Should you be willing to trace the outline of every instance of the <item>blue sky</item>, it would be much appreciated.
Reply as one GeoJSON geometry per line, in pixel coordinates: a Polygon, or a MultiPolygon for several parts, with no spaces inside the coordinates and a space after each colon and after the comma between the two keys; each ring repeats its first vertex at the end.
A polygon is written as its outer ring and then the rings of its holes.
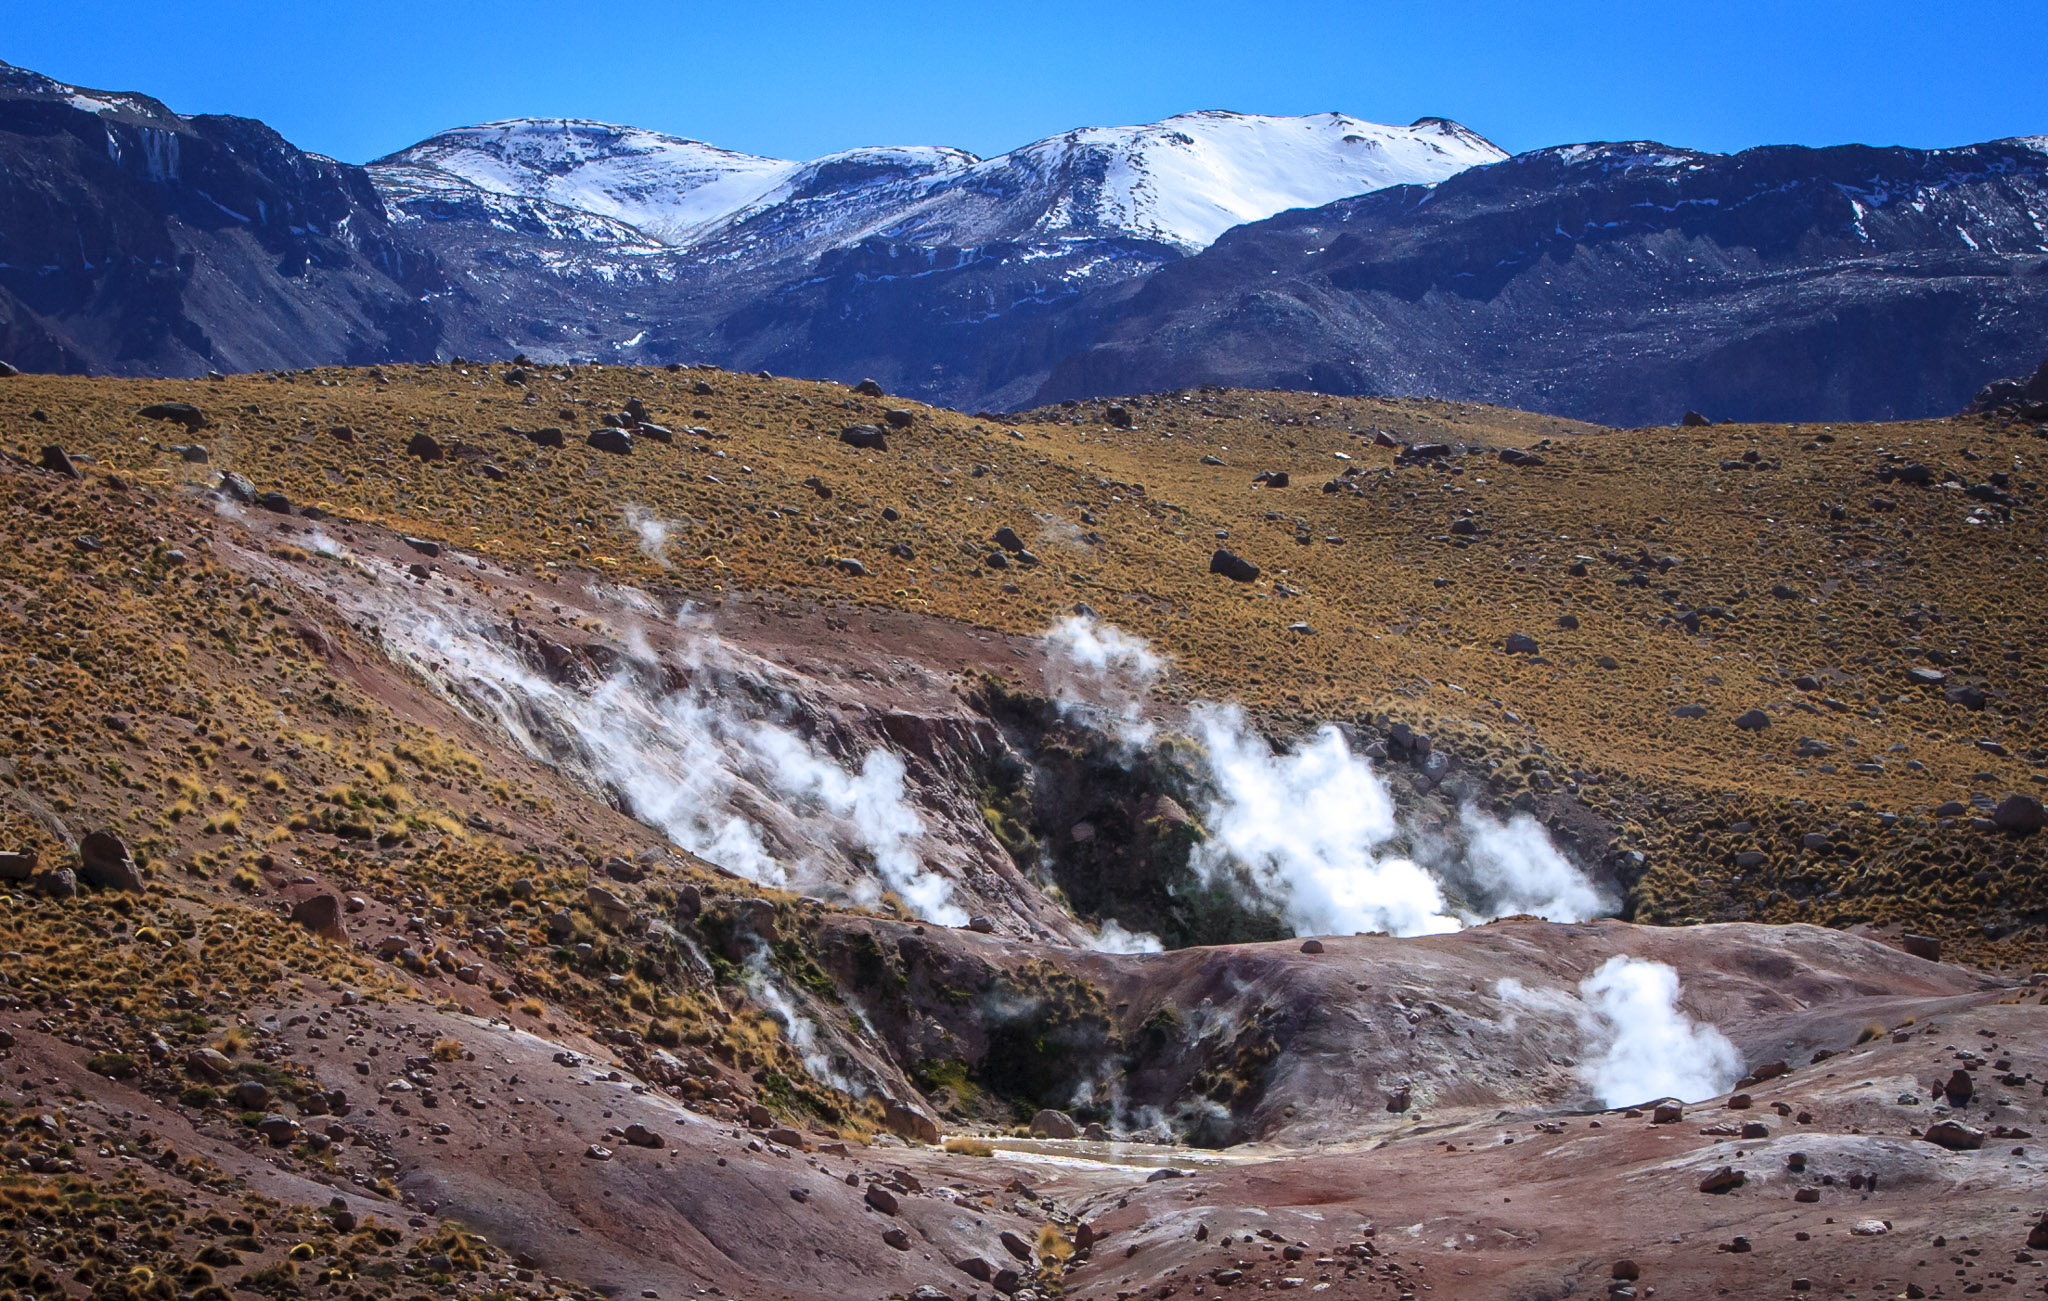
{"type": "Polygon", "coordinates": [[[859,5],[780,0],[745,3],[409,3],[299,4],[286,0],[10,0],[0,58],[88,87],[150,92],[181,112],[231,112],[264,119],[300,146],[359,163],[451,126],[511,116],[579,116],[644,126],[751,152],[797,158],[864,144],[952,144],[987,156],[1073,126],[1141,122],[1201,107],[1288,114],[1339,110],[1383,123],[1452,116],[1511,150],[1592,139],[1646,138],[1720,151],[1764,143],[1945,145],[2048,131],[2047,0],[1798,0],[1535,4],[1493,0],[1358,0],[1000,5],[890,1],[859,5]]]}

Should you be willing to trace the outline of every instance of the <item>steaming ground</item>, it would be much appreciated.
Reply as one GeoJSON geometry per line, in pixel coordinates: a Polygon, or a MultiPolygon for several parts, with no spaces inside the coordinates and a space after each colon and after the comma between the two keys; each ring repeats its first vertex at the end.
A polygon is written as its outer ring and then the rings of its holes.
{"type": "MultiPolygon", "coordinates": [[[[1196,851],[1196,865],[1212,880],[1229,886],[1251,907],[1276,909],[1298,936],[1383,932],[1402,937],[1443,933],[1500,916],[1528,914],[1555,921],[1582,921],[1611,913],[1615,905],[1554,844],[1536,820],[1518,813],[1505,824],[1469,805],[1460,811],[1461,846],[1444,845],[1428,866],[1394,846],[1421,839],[1400,823],[1391,789],[1367,756],[1354,753],[1341,730],[1327,724],[1291,747],[1275,747],[1256,731],[1238,704],[1198,701],[1187,709],[1187,729],[1195,744],[1205,796],[1200,811],[1206,838],[1196,851]]],[[[1150,697],[1168,665],[1142,638],[1079,614],[1058,624],[1045,638],[1045,683],[1068,716],[1114,732],[1131,751],[1159,739],[1150,697]]]]}
{"type": "Polygon", "coordinates": [[[1576,1071],[1594,1098],[1607,1107],[1623,1107],[1669,1098],[1692,1102],[1721,1094],[1745,1072],[1742,1057],[1728,1038],[1712,1025],[1696,1021],[1679,1008],[1680,978],[1669,964],[1616,954],[1578,984],[1576,994],[1554,989],[1531,989],[1515,978],[1499,979],[1495,988],[1512,1018],[1525,1014],[1574,1022],[1582,1042],[1576,1071]]]}

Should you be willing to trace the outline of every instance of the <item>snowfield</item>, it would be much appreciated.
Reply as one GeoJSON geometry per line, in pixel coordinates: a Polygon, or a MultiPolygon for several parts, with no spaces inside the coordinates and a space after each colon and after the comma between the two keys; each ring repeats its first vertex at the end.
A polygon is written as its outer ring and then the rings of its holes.
{"type": "Polygon", "coordinates": [[[1211,111],[1180,115],[1148,126],[1080,128],[985,161],[955,148],[915,147],[858,148],[806,162],[762,158],[649,131],[582,120],[520,119],[448,131],[370,165],[380,189],[401,218],[461,209],[490,213],[492,221],[539,223],[554,238],[637,245],[619,225],[666,249],[804,256],[876,236],[915,244],[969,247],[992,242],[1127,237],[1196,252],[1235,225],[1397,184],[1433,184],[1459,171],[1505,158],[1503,150],[1455,123],[1427,118],[1407,127],[1382,126],[1335,113],[1285,118],[1211,111]]]}

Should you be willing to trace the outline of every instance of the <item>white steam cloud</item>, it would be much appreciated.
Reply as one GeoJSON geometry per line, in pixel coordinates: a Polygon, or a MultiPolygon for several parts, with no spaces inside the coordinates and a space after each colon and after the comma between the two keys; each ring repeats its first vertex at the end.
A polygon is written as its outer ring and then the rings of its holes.
{"type": "MultiPolygon", "coordinates": [[[[1207,838],[1196,850],[1193,864],[1209,878],[1254,896],[1251,902],[1277,908],[1297,935],[1383,931],[1402,937],[1447,932],[1494,917],[1528,912],[1555,921],[1584,921],[1610,910],[1610,903],[1580,869],[1561,854],[1535,819],[1518,813],[1505,824],[1470,806],[1461,811],[1464,849],[1428,866],[1391,849],[1403,833],[1390,788],[1367,757],[1353,752],[1341,730],[1327,725],[1293,749],[1276,749],[1257,733],[1235,704],[1198,703],[1190,709],[1189,726],[1203,753],[1206,784],[1199,812],[1207,838]],[[1459,902],[1446,895],[1446,879],[1459,886],[1459,902]]],[[[1142,639],[1083,615],[1059,623],[1046,637],[1046,683],[1068,717],[1113,730],[1127,745],[1145,745],[1156,735],[1144,712],[1165,663],[1142,639]]]]}
{"type": "Polygon", "coordinates": [[[758,948],[749,957],[742,980],[750,996],[780,1024],[785,1039],[800,1058],[807,1073],[820,1082],[853,1096],[864,1096],[866,1091],[834,1067],[830,1054],[826,1051],[817,1024],[799,1010],[794,1001],[776,980],[767,965],[763,950],[758,948]]]}
{"type": "Polygon", "coordinates": [[[1215,793],[1202,813],[1208,838],[1197,850],[1195,863],[1213,879],[1228,879],[1233,869],[1247,874],[1259,895],[1278,904],[1296,934],[1347,934],[1356,931],[1383,931],[1405,936],[1455,931],[1461,923],[1448,913],[1440,885],[1421,867],[1408,859],[1376,852],[1398,832],[1391,795],[1365,758],[1352,754],[1339,730],[1327,725],[1297,751],[1277,753],[1250,728],[1237,706],[1199,705],[1190,719],[1205,750],[1215,793]]]}
{"type": "Polygon", "coordinates": [[[1616,955],[1580,984],[1580,994],[1600,1027],[1597,1048],[1580,1066],[1581,1075],[1606,1105],[1619,1107],[1670,1095],[1688,1103],[1719,1094],[1744,1074],[1742,1059],[1732,1043],[1713,1026],[1694,1022],[1678,1009],[1679,976],[1670,965],[1616,955]]]}
{"type": "Polygon", "coordinates": [[[1536,819],[1518,812],[1505,825],[1468,805],[1459,816],[1468,836],[1465,864],[1472,883],[1487,894],[1493,915],[1533,914],[1557,922],[1588,920],[1611,910],[1612,904],[1584,873],[1560,853],[1536,819]]]}
{"type": "Polygon", "coordinates": [[[1064,715],[1112,731],[1128,745],[1142,745],[1150,741],[1156,730],[1142,716],[1147,695],[1165,670],[1165,663],[1144,640],[1086,615],[1074,615],[1054,627],[1044,638],[1046,681],[1064,715]]]}
{"type": "Polygon", "coordinates": [[[1107,918],[1102,922],[1089,946],[1097,951],[1122,954],[1158,953],[1163,951],[1163,945],[1155,934],[1128,930],[1114,918],[1107,918]]]}
{"type": "Polygon", "coordinates": [[[638,505],[628,505],[624,511],[626,523],[636,536],[639,549],[647,556],[665,568],[669,566],[667,555],[670,527],[668,523],[638,505]]]}
{"type": "Polygon", "coordinates": [[[1694,1021],[1677,1007],[1680,983],[1676,969],[1661,963],[1616,954],[1580,983],[1576,996],[1564,991],[1531,991],[1513,978],[1497,981],[1496,990],[1511,1009],[1518,1007],[1569,1017],[1578,1025],[1585,1047],[1577,1074],[1604,1106],[1623,1107],[1671,1097],[1690,1103],[1723,1093],[1744,1073],[1742,1058],[1732,1043],[1714,1026],[1694,1021]]]}
{"type": "Polygon", "coordinates": [[[558,684],[475,628],[426,609],[386,616],[384,637],[462,707],[505,730],[526,752],[616,796],[632,815],[664,832],[674,844],[750,879],[773,886],[820,876],[823,859],[850,857],[862,870],[850,891],[857,902],[873,904],[890,889],[919,917],[954,926],[967,921],[944,878],[924,870],[917,855],[925,824],[906,796],[904,764],[891,751],[871,750],[852,772],[794,731],[702,684],[719,677],[726,657],[717,639],[700,634],[690,643],[690,687],[663,692],[628,667],[584,690],[558,684]]]}

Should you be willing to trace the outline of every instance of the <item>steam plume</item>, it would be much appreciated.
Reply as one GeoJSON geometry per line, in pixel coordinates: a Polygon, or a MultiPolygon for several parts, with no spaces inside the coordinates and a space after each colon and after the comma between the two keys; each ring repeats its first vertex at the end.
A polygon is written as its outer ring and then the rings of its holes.
{"type": "Polygon", "coordinates": [[[1679,976],[1670,965],[1616,955],[1580,984],[1580,995],[1590,1009],[1593,1022],[1592,1050],[1580,1066],[1580,1073],[1603,1103],[1620,1107],[1668,1096],[1689,1102],[1718,1095],[1743,1074],[1742,1059],[1730,1041],[1712,1026],[1694,1022],[1678,1009],[1679,976]]]}
{"type": "Polygon", "coordinates": [[[1209,838],[1197,851],[1196,864],[1214,878],[1229,879],[1232,867],[1247,874],[1258,893],[1281,907],[1284,917],[1298,935],[1383,931],[1403,936],[1456,931],[1459,921],[1448,913],[1440,886],[1420,866],[1403,857],[1379,855],[1378,850],[1398,833],[1389,791],[1364,758],[1352,754],[1337,728],[1326,726],[1297,751],[1277,753],[1249,728],[1238,706],[1197,705],[1190,720],[1205,750],[1215,793],[1203,811],[1209,838]]]}
{"type": "Polygon", "coordinates": [[[633,815],[664,832],[676,845],[757,882],[779,885],[819,875],[823,859],[849,852],[868,869],[853,891],[857,902],[874,903],[885,889],[895,891],[917,915],[946,925],[966,922],[944,878],[923,870],[917,855],[925,824],[906,796],[904,764],[888,750],[873,750],[851,772],[792,730],[702,684],[720,676],[704,669],[724,664],[725,653],[715,638],[698,632],[686,657],[696,671],[687,690],[660,692],[634,668],[622,668],[586,692],[558,685],[481,631],[448,614],[417,608],[386,615],[384,637],[464,709],[504,729],[526,752],[616,796],[633,815]]]}

